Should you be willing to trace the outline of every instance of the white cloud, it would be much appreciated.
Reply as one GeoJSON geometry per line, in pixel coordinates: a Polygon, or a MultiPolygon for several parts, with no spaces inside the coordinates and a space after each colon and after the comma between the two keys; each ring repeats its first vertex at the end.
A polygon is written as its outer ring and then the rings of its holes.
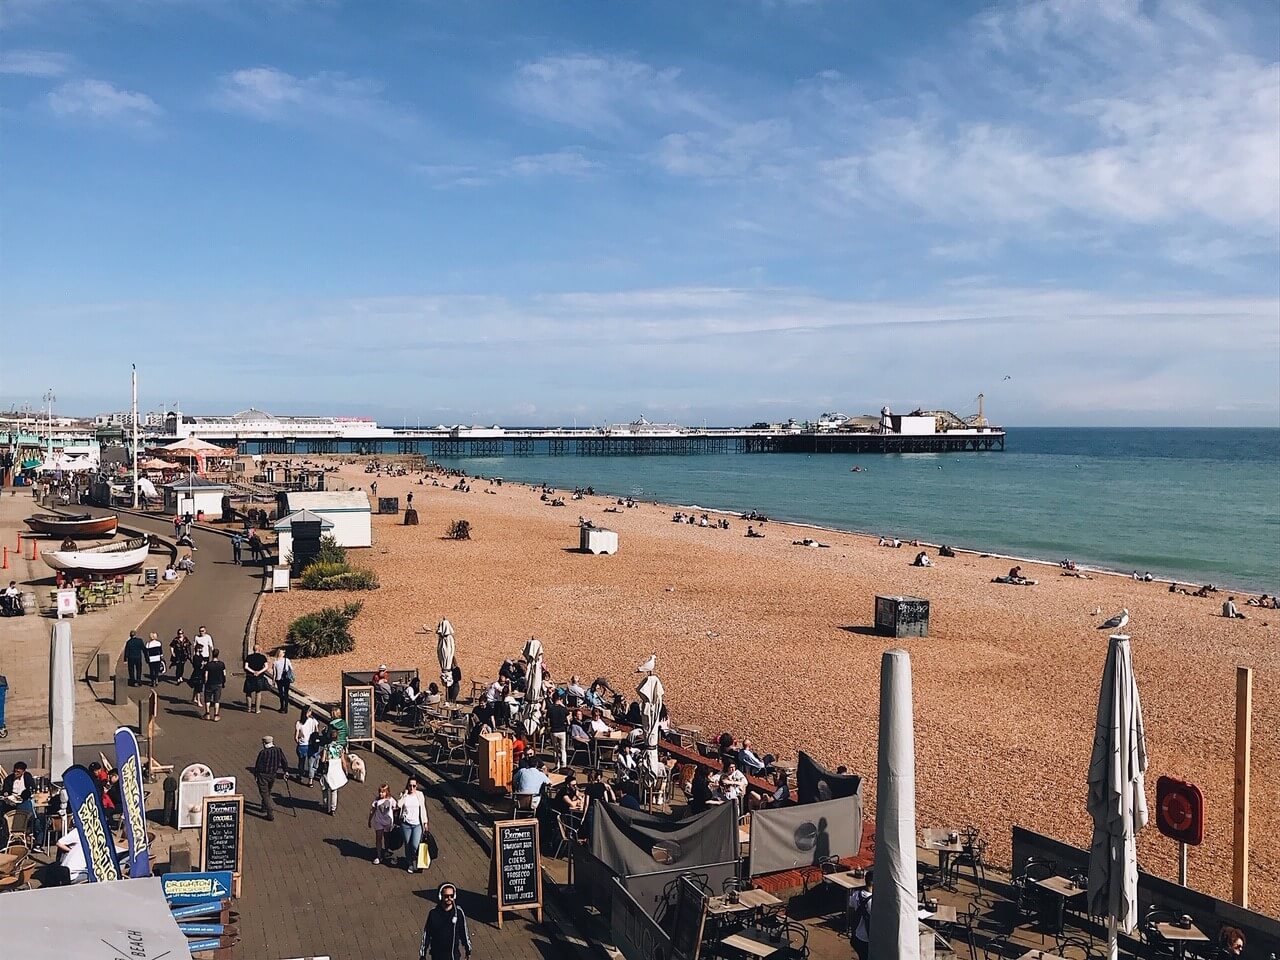
{"type": "Polygon", "coordinates": [[[93,79],[64,82],[46,95],[46,101],[51,110],[60,116],[87,120],[100,123],[115,124],[147,128],[165,112],[151,97],[143,93],[119,89],[109,82],[93,79]]]}
{"type": "Polygon", "coordinates": [[[300,77],[273,67],[254,67],[235,71],[219,77],[213,97],[214,105],[226,111],[243,114],[262,121],[302,122],[336,121],[368,128],[390,137],[404,137],[418,128],[418,121],[411,112],[382,98],[382,84],[375,81],[326,72],[300,77]]]}
{"type": "Polygon", "coordinates": [[[555,152],[517,156],[511,162],[508,169],[512,175],[522,177],[560,176],[565,177],[583,177],[592,175],[600,169],[600,164],[586,156],[580,148],[569,147],[555,152]]]}
{"type": "Polygon", "coordinates": [[[652,123],[656,119],[695,118],[704,122],[718,122],[718,112],[705,94],[689,90],[681,79],[681,70],[671,67],[659,69],[628,57],[579,54],[548,57],[523,64],[517,69],[511,91],[512,100],[520,108],[538,117],[603,136],[613,136],[627,132],[634,126],[652,123]]]}
{"type": "Polygon", "coordinates": [[[0,52],[0,74],[5,74],[39,78],[52,78],[62,76],[69,71],[74,61],[69,55],[60,52],[26,49],[16,49],[0,52]]]}

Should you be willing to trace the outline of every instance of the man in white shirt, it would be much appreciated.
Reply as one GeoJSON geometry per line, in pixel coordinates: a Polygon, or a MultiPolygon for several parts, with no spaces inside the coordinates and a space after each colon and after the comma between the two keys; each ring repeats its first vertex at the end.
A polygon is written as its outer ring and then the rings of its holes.
{"type": "Polygon", "coordinates": [[[599,707],[592,710],[592,717],[590,723],[590,731],[593,736],[598,736],[605,735],[611,732],[613,728],[603,719],[603,712],[599,707]]]}
{"type": "Polygon", "coordinates": [[[724,772],[721,777],[721,786],[723,794],[725,800],[737,802],[744,796],[748,785],[747,777],[737,767],[735,762],[729,761],[724,772]]]}
{"type": "Polygon", "coordinates": [[[70,830],[61,837],[57,843],[57,847],[62,855],[61,867],[69,873],[66,883],[72,884],[88,881],[87,865],[84,852],[77,829],[73,825],[70,830]]]}
{"type": "Polygon", "coordinates": [[[214,646],[214,639],[207,632],[205,626],[199,626],[198,634],[192,638],[193,652],[200,656],[202,660],[209,660],[214,646]]]}

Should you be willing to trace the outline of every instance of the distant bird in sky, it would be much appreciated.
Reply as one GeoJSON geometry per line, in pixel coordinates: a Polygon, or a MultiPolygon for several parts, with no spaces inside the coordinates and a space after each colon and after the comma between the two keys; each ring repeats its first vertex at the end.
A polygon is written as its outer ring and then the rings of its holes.
{"type": "Polygon", "coordinates": [[[1106,621],[1097,628],[1100,630],[1116,630],[1123,629],[1128,623],[1130,618],[1128,609],[1124,608],[1121,613],[1114,616],[1106,621]]]}
{"type": "Polygon", "coordinates": [[[1003,381],[1009,381],[1013,378],[1009,375],[1007,375],[1003,377],[1003,381]]]}
{"type": "Polygon", "coordinates": [[[637,673],[652,673],[656,668],[656,652],[655,652],[635,669],[637,673]]]}

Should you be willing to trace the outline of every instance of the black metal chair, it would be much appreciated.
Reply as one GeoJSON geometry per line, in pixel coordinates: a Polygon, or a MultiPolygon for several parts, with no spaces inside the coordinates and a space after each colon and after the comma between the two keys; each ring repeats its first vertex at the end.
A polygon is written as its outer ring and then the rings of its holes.
{"type": "Polygon", "coordinates": [[[1179,920],[1181,915],[1173,911],[1155,906],[1151,906],[1140,924],[1140,937],[1146,957],[1156,960],[1156,958],[1175,958],[1179,956],[1177,945],[1164,938],[1158,931],[1158,925],[1164,923],[1173,924],[1179,920]]]}
{"type": "Polygon", "coordinates": [[[1042,902],[1041,890],[1037,885],[1037,881],[1047,879],[1057,873],[1056,861],[1032,857],[1027,860],[1021,873],[1013,879],[1012,885],[1016,895],[1015,899],[1019,915],[1024,918],[1039,914],[1042,902]]]}
{"type": "Polygon", "coordinates": [[[986,865],[985,855],[988,845],[986,841],[979,838],[975,832],[972,836],[966,832],[962,841],[962,851],[951,858],[948,866],[949,882],[953,888],[959,879],[961,867],[969,867],[977,892],[977,898],[982,899],[984,895],[984,887],[986,879],[985,869],[986,865]]]}
{"type": "Polygon", "coordinates": [[[1058,935],[1056,939],[1055,952],[1065,960],[1103,960],[1104,954],[1096,947],[1091,938],[1084,934],[1073,932],[1058,935]]]}

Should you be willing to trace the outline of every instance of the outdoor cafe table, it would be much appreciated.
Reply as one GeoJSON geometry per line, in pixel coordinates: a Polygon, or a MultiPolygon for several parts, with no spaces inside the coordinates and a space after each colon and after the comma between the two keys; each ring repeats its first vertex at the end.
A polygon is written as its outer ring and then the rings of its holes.
{"type": "Polygon", "coordinates": [[[925,849],[937,852],[938,856],[938,871],[940,885],[946,887],[946,878],[947,868],[951,857],[963,852],[963,846],[958,836],[954,841],[949,837],[954,831],[944,828],[927,828],[922,831],[924,839],[923,845],[925,849]]]}
{"type": "Polygon", "coordinates": [[[1156,923],[1156,932],[1160,937],[1174,946],[1179,958],[1185,956],[1186,943],[1200,943],[1209,942],[1210,937],[1193,924],[1189,927],[1184,927],[1171,923],[1156,923]]]}
{"type": "Polygon", "coordinates": [[[928,922],[957,923],[957,911],[954,906],[940,905],[933,910],[923,907],[919,908],[918,918],[922,921],[928,922]]]}
{"type": "Polygon", "coordinates": [[[1053,896],[1052,916],[1045,919],[1051,923],[1053,932],[1061,932],[1065,922],[1064,913],[1066,901],[1086,892],[1086,888],[1077,886],[1071,879],[1055,875],[1034,882],[1040,888],[1053,896]]]}
{"type": "Polygon", "coordinates": [[[865,888],[866,884],[865,876],[859,876],[850,870],[837,873],[827,874],[822,877],[822,882],[831,884],[842,888],[848,891],[853,891],[865,888]]]}
{"type": "Polygon", "coordinates": [[[767,891],[761,889],[751,888],[739,892],[739,901],[752,909],[763,909],[781,905],[782,901],[767,891]]]}
{"type": "Polygon", "coordinates": [[[781,954],[785,943],[780,940],[776,942],[769,939],[768,935],[752,928],[745,928],[720,939],[721,945],[762,960],[775,957],[781,954]]]}
{"type": "Polygon", "coordinates": [[[1066,960],[1059,955],[1048,953],[1040,950],[1032,949],[1020,956],[1017,960],[1066,960]]]}

